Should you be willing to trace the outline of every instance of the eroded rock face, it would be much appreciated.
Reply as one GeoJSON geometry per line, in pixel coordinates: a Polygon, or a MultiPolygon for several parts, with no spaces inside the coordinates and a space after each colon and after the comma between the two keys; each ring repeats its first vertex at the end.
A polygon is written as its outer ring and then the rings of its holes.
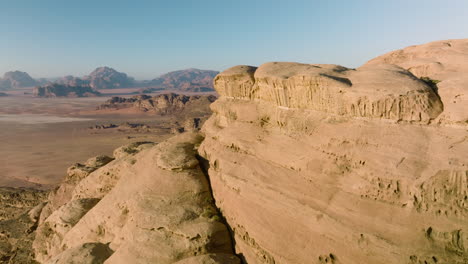
{"type": "Polygon", "coordinates": [[[444,111],[440,118],[440,122],[459,124],[464,124],[468,123],[468,74],[468,39],[462,39],[458,40],[449,40],[432,42],[424,45],[412,46],[385,54],[368,62],[367,65],[373,65],[385,63],[398,65],[406,69],[418,77],[423,78],[434,84],[444,105],[444,111]]]}
{"type": "Polygon", "coordinates": [[[198,134],[192,133],[185,133],[157,145],[146,142],[137,143],[121,147],[114,152],[114,160],[104,165],[101,159],[93,159],[87,162],[86,166],[103,165],[80,180],[71,191],[71,198],[62,206],[57,209],[40,224],[34,245],[37,260],[43,263],[173,263],[241,263],[233,253],[229,232],[225,225],[221,222],[213,202],[207,181],[198,163],[196,149],[203,138],[198,134]]]}
{"type": "Polygon", "coordinates": [[[444,110],[439,98],[430,86],[417,78],[409,72],[397,66],[389,65],[364,66],[355,70],[335,65],[314,65],[295,63],[278,63],[274,62],[262,65],[257,69],[251,66],[236,66],[221,73],[214,80],[218,93],[229,98],[259,100],[284,108],[315,110],[343,116],[379,118],[402,121],[428,122],[438,116],[444,110]]]}
{"type": "Polygon", "coordinates": [[[202,128],[205,138],[198,151],[210,164],[209,174],[215,201],[234,233],[236,251],[251,263],[468,263],[467,231],[468,227],[468,152],[467,123],[454,126],[444,121],[438,122],[447,110],[434,89],[412,73],[398,66],[385,64],[369,64],[354,70],[334,65],[309,65],[293,63],[268,63],[259,67],[237,66],[219,74],[215,79],[215,88],[221,96],[211,107],[214,113],[202,128]]]}

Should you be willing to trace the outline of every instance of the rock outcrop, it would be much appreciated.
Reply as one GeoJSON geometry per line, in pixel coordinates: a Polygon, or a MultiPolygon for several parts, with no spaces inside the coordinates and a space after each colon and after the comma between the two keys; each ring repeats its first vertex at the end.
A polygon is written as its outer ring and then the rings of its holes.
{"type": "MultiPolygon", "coordinates": [[[[458,101],[450,107],[442,89],[462,94],[456,98],[463,98],[466,93],[449,86],[443,86],[445,73],[436,74],[440,64],[423,73],[399,61],[387,61],[401,66],[379,63],[377,59],[357,69],[350,69],[335,65],[310,65],[294,63],[268,63],[259,67],[237,66],[220,73],[215,79],[215,88],[221,97],[211,105],[214,114],[202,127],[205,138],[198,151],[210,164],[208,172],[216,203],[233,231],[236,251],[248,263],[455,263],[468,263],[468,125],[460,114],[466,114],[464,101],[458,101]],[[436,87],[421,75],[440,81],[436,87]]],[[[445,50],[454,49],[453,57],[446,59],[455,62],[446,68],[450,73],[449,85],[464,79],[466,74],[456,67],[456,61],[466,61],[465,53],[459,52],[460,59],[454,54],[467,44],[451,42],[440,55],[441,62],[445,50]]],[[[429,44],[420,55],[432,58],[429,44]]],[[[437,44],[434,51],[437,56],[441,44],[437,44]]],[[[414,58],[411,54],[403,59],[414,58]]]]}
{"type": "Polygon", "coordinates": [[[190,96],[171,93],[166,94],[162,94],[154,96],[142,95],[134,96],[130,98],[117,97],[113,97],[97,108],[97,110],[110,110],[133,109],[141,112],[145,112],[163,115],[180,113],[185,112],[199,112],[204,115],[206,114],[210,114],[209,105],[216,100],[216,96],[212,95],[194,95],[190,96]]]}
{"type": "MultiPolygon", "coordinates": [[[[53,212],[43,210],[41,219],[33,245],[37,260],[43,263],[214,263],[240,264],[240,260],[232,253],[232,246],[228,229],[221,221],[212,199],[208,183],[196,157],[196,149],[202,139],[199,134],[185,133],[156,145],[148,142],[134,143],[115,150],[113,160],[109,162],[109,158],[97,158],[70,168],[65,188],[70,195],[64,199],[65,203],[53,206],[53,212]],[[68,182],[74,179],[71,188],[68,182]]],[[[57,194],[53,194],[49,199],[50,203],[57,194]]]]}
{"type": "Polygon", "coordinates": [[[93,97],[101,95],[98,91],[94,90],[89,86],[86,85],[82,86],[76,86],[64,85],[56,83],[52,83],[44,86],[38,86],[33,89],[33,96],[38,97],[50,98],[57,97],[67,97],[71,98],[80,97],[93,97]]]}
{"type": "Polygon", "coordinates": [[[6,72],[3,77],[3,79],[0,79],[0,90],[6,90],[20,88],[28,87],[32,87],[39,84],[38,83],[38,82],[31,77],[28,73],[19,71],[9,71],[11,72],[6,72]]]}
{"type": "Polygon", "coordinates": [[[440,116],[439,121],[445,123],[464,124],[468,124],[468,74],[468,39],[462,39],[458,40],[451,40],[432,42],[427,44],[409,47],[386,54],[369,61],[366,65],[373,65],[385,63],[398,65],[406,69],[412,73],[433,85],[437,91],[444,105],[444,113],[440,116]]]}
{"type": "Polygon", "coordinates": [[[315,110],[342,116],[380,118],[401,121],[429,122],[437,117],[443,111],[443,106],[435,91],[427,84],[417,78],[409,72],[397,66],[391,65],[364,66],[355,70],[335,65],[312,65],[296,63],[278,63],[274,62],[262,65],[257,69],[251,66],[236,66],[221,73],[214,80],[218,92],[228,98],[258,100],[287,109],[296,109],[315,110]]]}

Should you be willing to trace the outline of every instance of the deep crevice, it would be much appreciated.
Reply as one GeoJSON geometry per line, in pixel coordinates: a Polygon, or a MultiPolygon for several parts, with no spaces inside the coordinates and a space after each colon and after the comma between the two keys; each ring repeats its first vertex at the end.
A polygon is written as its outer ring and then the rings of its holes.
{"type": "Polygon", "coordinates": [[[206,159],[198,154],[196,154],[196,157],[199,162],[199,166],[207,181],[210,194],[214,204],[214,206],[217,212],[220,217],[220,222],[224,224],[228,230],[230,238],[231,244],[232,253],[236,255],[241,261],[242,264],[246,264],[247,263],[245,258],[242,253],[237,253],[235,249],[236,241],[235,243],[234,235],[235,237],[234,232],[219,208],[217,207],[215,197],[214,198],[211,182],[211,180],[208,173],[210,166],[209,160],[206,159]]]}

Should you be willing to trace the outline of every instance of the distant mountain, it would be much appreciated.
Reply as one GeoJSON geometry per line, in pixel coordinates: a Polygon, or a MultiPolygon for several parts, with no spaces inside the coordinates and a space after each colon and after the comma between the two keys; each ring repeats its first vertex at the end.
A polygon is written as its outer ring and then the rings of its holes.
{"type": "Polygon", "coordinates": [[[28,73],[19,71],[11,71],[6,73],[5,73],[2,79],[0,79],[0,90],[7,90],[26,87],[32,87],[38,85],[38,82],[31,77],[28,73]]]}
{"type": "MultiPolygon", "coordinates": [[[[91,81],[69,75],[59,79],[54,82],[55,83],[61,84],[69,86],[90,86],[91,88],[90,82],[91,81]]],[[[98,87],[97,89],[99,89],[98,87]]]]}
{"type": "Polygon", "coordinates": [[[184,91],[199,92],[210,91],[214,91],[213,82],[214,77],[219,73],[218,71],[206,70],[195,69],[190,69],[182,70],[170,72],[163,75],[144,84],[145,86],[149,87],[153,87],[157,89],[170,89],[184,91]]]}
{"type": "Polygon", "coordinates": [[[125,73],[116,71],[115,69],[108,67],[98,67],[88,75],[81,77],[67,76],[57,79],[49,79],[43,78],[35,80],[26,73],[18,71],[10,72],[5,73],[4,79],[0,79],[0,90],[8,90],[18,88],[49,85],[53,83],[71,87],[77,87],[88,86],[95,90],[100,89],[110,89],[123,88],[140,87],[144,88],[145,92],[151,92],[161,90],[175,90],[184,92],[199,92],[214,91],[213,84],[213,79],[219,72],[210,70],[190,69],[176,71],[170,72],[152,80],[142,81],[137,81],[125,73]]]}
{"type": "Polygon", "coordinates": [[[70,86],[70,85],[55,83],[51,83],[44,86],[38,86],[33,89],[33,95],[36,97],[44,97],[48,98],[53,97],[72,97],[70,98],[79,97],[90,97],[99,96],[100,93],[93,89],[88,85],[70,86]]]}
{"type": "Polygon", "coordinates": [[[87,76],[83,77],[83,80],[89,81],[90,86],[94,89],[103,89],[122,88],[135,87],[135,80],[124,73],[116,71],[115,69],[108,67],[99,67],[87,76]]]}

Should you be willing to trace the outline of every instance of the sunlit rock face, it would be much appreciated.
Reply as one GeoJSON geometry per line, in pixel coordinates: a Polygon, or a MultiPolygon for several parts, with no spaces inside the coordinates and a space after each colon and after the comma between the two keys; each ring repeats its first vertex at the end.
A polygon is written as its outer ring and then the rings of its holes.
{"type": "Polygon", "coordinates": [[[37,260],[42,263],[197,263],[240,264],[239,258],[234,255],[230,235],[227,228],[221,221],[212,199],[209,186],[196,155],[196,149],[203,138],[198,133],[184,133],[158,144],[140,142],[121,147],[115,150],[112,158],[101,156],[88,160],[85,164],[76,164],[69,169],[67,179],[57,190],[50,195],[46,207],[42,212],[35,240],[33,246],[37,260]]]}
{"type": "Polygon", "coordinates": [[[448,40],[432,42],[422,45],[412,46],[385,54],[370,61],[365,65],[371,66],[384,63],[397,65],[406,69],[417,76],[436,86],[439,95],[444,105],[444,111],[439,120],[444,123],[467,124],[468,120],[468,39],[461,39],[457,40],[448,40]]]}
{"type": "MultiPolygon", "coordinates": [[[[210,164],[209,175],[216,203],[233,231],[236,251],[249,263],[468,263],[468,156],[467,123],[463,121],[463,106],[448,106],[447,98],[442,91],[444,80],[435,85],[404,64],[394,65],[374,61],[355,70],[335,65],[313,65],[294,63],[267,63],[259,67],[237,66],[220,73],[214,80],[216,90],[221,96],[211,107],[214,113],[202,128],[205,138],[198,151],[210,164]]],[[[451,81],[465,78],[463,72],[451,70],[451,81]]]]}

